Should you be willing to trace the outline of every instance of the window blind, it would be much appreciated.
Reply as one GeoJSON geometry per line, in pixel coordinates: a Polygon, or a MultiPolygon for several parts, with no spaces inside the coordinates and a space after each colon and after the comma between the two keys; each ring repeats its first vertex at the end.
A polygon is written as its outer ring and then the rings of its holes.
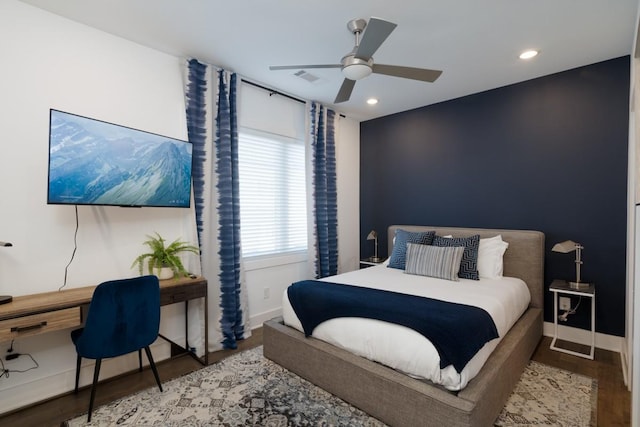
{"type": "Polygon", "coordinates": [[[284,254],[307,250],[307,226],[305,168],[305,149],[303,141],[259,131],[242,128],[239,131],[239,165],[240,201],[242,253],[244,258],[284,254]]]}

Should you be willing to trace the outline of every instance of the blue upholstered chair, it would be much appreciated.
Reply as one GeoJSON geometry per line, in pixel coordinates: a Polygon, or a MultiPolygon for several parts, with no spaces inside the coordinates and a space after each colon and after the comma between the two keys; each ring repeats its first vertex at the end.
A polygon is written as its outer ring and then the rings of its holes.
{"type": "Polygon", "coordinates": [[[157,383],[162,392],[162,387],[149,346],[158,338],[160,315],[160,297],[158,277],[149,275],[140,277],[105,282],[96,287],[90,304],[85,326],[71,332],[71,338],[76,348],[77,356],[75,390],[77,394],[80,368],[82,358],[96,359],[87,420],[90,422],[102,358],[110,358],[138,351],[140,370],[142,370],[141,350],[144,348],[157,383]]]}

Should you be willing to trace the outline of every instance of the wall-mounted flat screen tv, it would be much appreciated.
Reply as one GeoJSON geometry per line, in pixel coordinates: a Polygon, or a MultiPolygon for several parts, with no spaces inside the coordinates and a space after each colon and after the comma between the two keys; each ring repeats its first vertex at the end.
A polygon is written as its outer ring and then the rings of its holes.
{"type": "Polygon", "coordinates": [[[190,207],[192,156],[192,146],[189,142],[56,110],[50,109],[49,143],[48,204],[99,205],[142,207],[190,207]]]}

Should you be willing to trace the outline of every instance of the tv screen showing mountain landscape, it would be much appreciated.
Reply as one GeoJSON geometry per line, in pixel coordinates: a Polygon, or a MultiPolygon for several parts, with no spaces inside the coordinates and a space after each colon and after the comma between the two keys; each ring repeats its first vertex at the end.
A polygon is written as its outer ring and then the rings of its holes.
{"type": "Polygon", "coordinates": [[[178,207],[190,207],[192,146],[188,142],[84,117],[51,109],[50,114],[48,204],[178,207]]]}

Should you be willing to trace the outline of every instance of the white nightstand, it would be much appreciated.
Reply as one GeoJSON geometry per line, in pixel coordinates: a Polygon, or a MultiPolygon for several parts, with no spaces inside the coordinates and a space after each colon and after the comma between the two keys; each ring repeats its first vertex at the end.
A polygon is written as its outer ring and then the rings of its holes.
{"type": "Polygon", "coordinates": [[[375,259],[374,257],[368,257],[370,258],[365,258],[360,260],[360,268],[365,268],[381,264],[387,259],[385,258],[379,258],[375,259]]]}
{"type": "Polygon", "coordinates": [[[593,360],[594,359],[595,343],[595,299],[596,295],[595,291],[595,287],[592,283],[588,287],[581,289],[576,289],[571,287],[567,281],[555,280],[551,284],[549,290],[554,293],[554,335],[550,347],[552,349],[558,351],[593,360]],[[589,353],[578,352],[566,349],[556,346],[556,342],[558,339],[558,300],[560,295],[569,295],[578,296],[591,299],[591,343],[589,353]]]}

